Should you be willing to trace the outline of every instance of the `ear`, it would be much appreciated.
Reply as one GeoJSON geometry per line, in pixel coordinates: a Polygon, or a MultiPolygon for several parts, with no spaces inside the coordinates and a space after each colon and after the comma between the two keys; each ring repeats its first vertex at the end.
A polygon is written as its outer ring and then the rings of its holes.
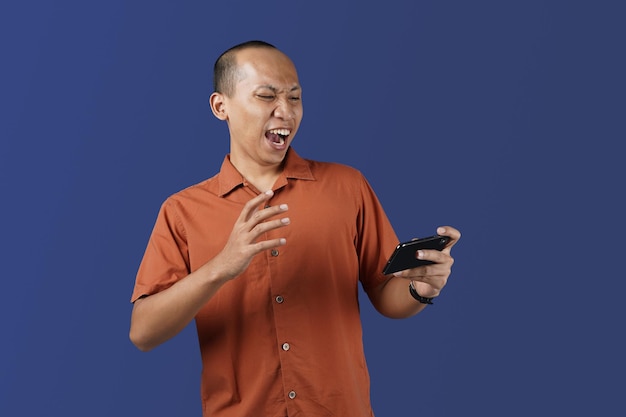
{"type": "Polygon", "coordinates": [[[212,111],[216,118],[220,120],[226,120],[227,116],[225,106],[225,97],[220,93],[215,92],[210,95],[209,102],[212,111]]]}

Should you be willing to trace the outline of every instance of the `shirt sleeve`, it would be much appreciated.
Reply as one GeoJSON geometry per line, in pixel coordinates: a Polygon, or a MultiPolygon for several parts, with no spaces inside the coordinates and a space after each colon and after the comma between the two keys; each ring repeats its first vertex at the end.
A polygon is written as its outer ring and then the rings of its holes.
{"type": "Polygon", "coordinates": [[[361,176],[360,196],[361,196],[360,210],[358,218],[358,235],[357,248],[360,266],[360,280],[366,292],[390,278],[382,273],[382,271],[389,257],[399,242],[396,234],[380,202],[372,188],[365,178],[361,176]]]}
{"type": "Polygon", "coordinates": [[[184,226],[178,214],[176,201],[170,198],[161,207],[137,274],[134,288],[131,298],[131,302],[135,302],[139,297],[155,294],[168,288],[181,279],[187,276],[190,272],[187,240],[184,226]]]}

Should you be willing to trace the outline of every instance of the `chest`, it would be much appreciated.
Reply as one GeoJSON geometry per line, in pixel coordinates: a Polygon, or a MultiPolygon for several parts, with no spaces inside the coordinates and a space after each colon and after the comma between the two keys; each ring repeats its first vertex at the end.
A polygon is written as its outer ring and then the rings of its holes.
{"type": "MultiPolygon", "coordinates": [[[[340,186],[332,187],[321,187],[313,181],[295,186],[290,184],[277,190],[268,204],[273,206],[287,203],[289,210],[280,216],[290,218],[290,225],[267,232],[259,239],[286,238],[290,248],[301,248],[305,254],[307,249],[323,250],[323,246],[332,242],[332,246],[353,246],[357,235],[359,205],[353,193],[349,190],[340,186]]],[[[213,197],[198,205],[196,211],[188,215],[183,221],[188,240],[189,256],[192,270],[202,265],[222,250],[229,237],[246,201],[253,197],[247,190],[239,189],[227,198],[213,197]]]]}

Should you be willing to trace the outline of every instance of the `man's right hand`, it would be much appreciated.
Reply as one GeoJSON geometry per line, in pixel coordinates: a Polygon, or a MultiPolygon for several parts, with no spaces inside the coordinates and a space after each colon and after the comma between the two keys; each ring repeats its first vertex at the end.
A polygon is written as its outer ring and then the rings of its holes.
{"type": "Polygon", "coordinates": [[[254,256],[266,250],[287,244],[285,238],[278,238],[267,240],[258,240],[266,232],[286,226],[290,223],[290,219],[286,217],[271,220],[267,220],[288,210],[287,204],[259,209],[274,195],[273,191],[269,190],[253,198],[246,203],[236,222],[224,248],[210,263],[212,268],[220,276],[227,280],[233,279],[245,271],[254,256]]]}
{"type": "Polygon", "coordinates": [[[255,197],[245,204],[224,248],[219,254],[198,269],[165,290],[136,300],[134,304],[131,320],[130,338],[140,350],[149,350],[171,338],[178,333],[191,321],[202,307],[221,287],[224,283],[237,277],[247,268],[254,256],[265,250],[286,244],[286,240],[282,238],[267,240],[258,240],[264,233],[288,225],[290,218],[269,219],[287,210],[287,204],[260,209],[273,195],[272,190],[255,197]]]}

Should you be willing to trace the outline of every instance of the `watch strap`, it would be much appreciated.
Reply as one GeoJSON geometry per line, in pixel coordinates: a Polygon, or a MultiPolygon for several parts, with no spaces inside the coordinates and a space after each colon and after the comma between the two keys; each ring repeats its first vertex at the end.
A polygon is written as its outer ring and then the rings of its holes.
{"type": "Polygon", "coordinates": [[[433,301],[433,298],[423,297],[418,294],[413,285],[413,284],[412,280],[409,284],[409,291],[412,297],[416,300],[423,304],[428,304],[432,305],[433,304],[432,299],[433,301]]]}

